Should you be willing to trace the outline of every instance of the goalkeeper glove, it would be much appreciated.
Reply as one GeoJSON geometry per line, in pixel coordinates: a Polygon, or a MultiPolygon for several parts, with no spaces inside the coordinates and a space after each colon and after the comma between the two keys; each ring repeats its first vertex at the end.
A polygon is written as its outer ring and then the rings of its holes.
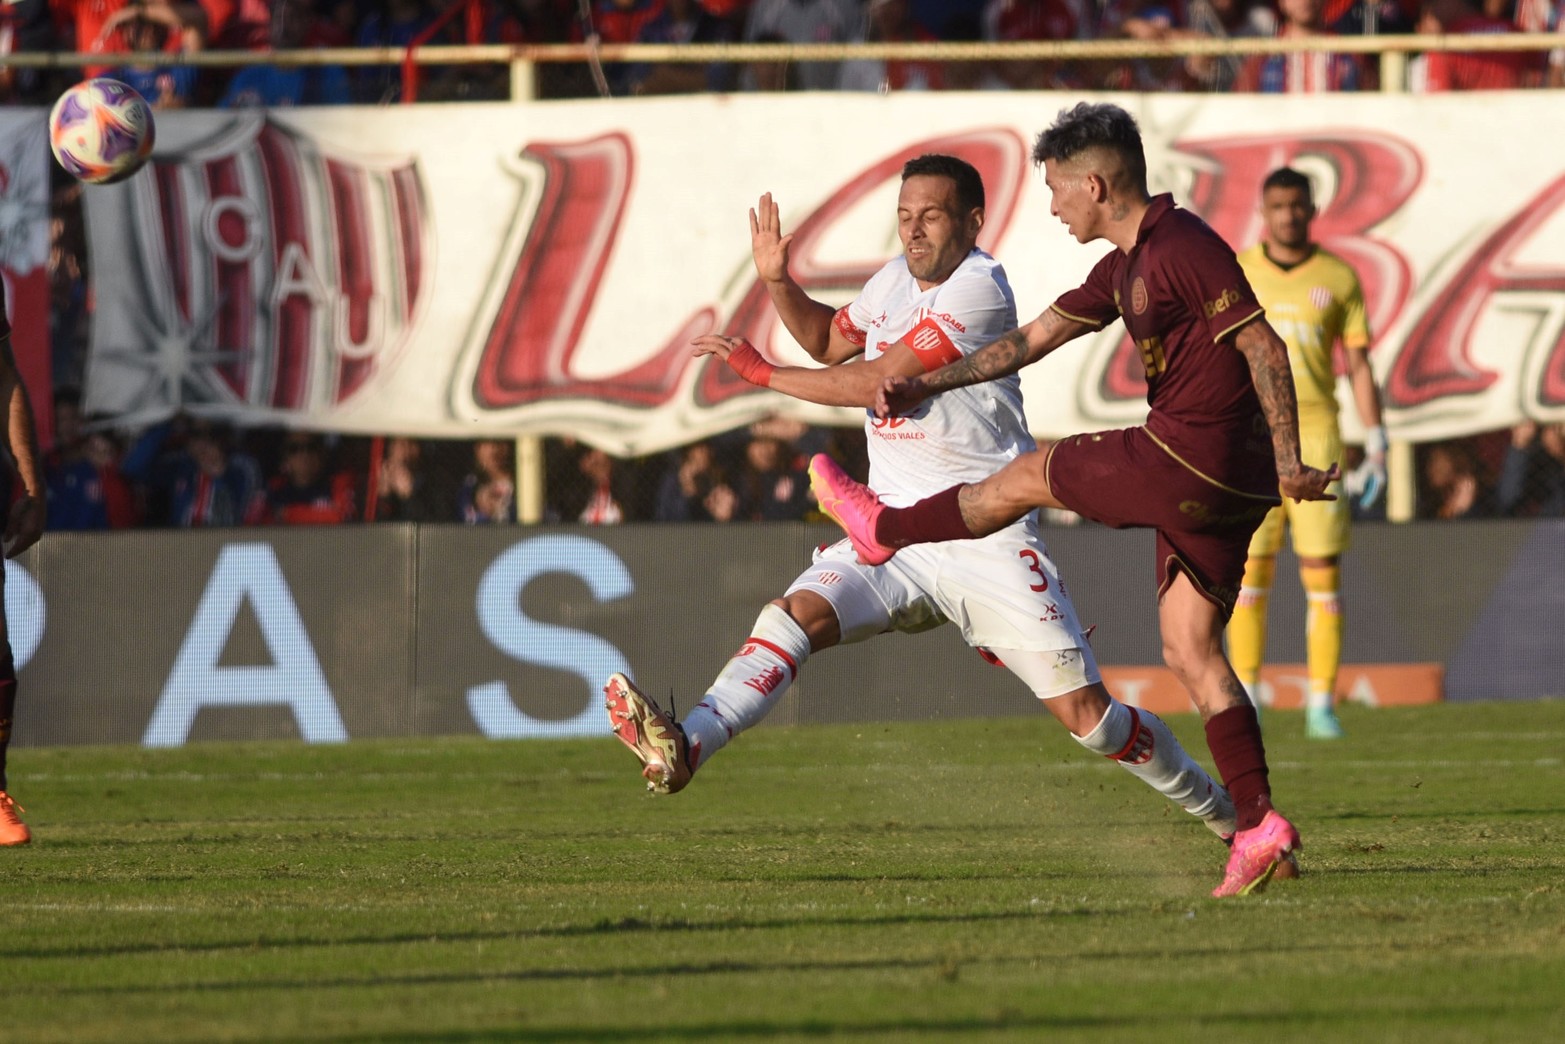
{"type": "Polygon", "coordinates": [[[1374,507],[1385,494],[1387,483],[1386,455],[1388,444],[1386,429],[1382,426],[1376,426],[1366,431],[1365,446],[1365,457],[1362,463],[1344,477],[1344,489],[1361,510],[1368,510],[1374,507]]]}

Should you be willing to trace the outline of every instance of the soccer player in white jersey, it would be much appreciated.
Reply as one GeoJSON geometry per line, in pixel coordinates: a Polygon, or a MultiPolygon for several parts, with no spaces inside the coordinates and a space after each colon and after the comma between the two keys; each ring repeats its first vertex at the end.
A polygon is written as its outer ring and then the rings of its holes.
{"type": "MultiPolygon", "coordinates": [[[[950,621],[962,628],[965,640],[1014,672],[1084,747],[1110,758],[1227,837],[1234,830],[1234,809],[1226,791],[1190,758],[1160,718],[1117,702],[1106,690],[1070,599],[1039,534],[1036,512],[985,538],[908,548],[883,565],[865,565],[847,539],[823,549],[781,597],[763,608],[748,637],[683,722],[677,723],[621,673],[610,678],[604,692],[615,734],[639,759],[650,791],[676,793],[730,738],[758,723],[782,696],[812,653],[894,630],[916,632],[950,621]]],[[[975,245],[984,217],[984,187],[976,169],[956,157],[926,154],[904,165],[897,221],[904,252],[874,275],[853,302],[838,311],[809,297],[788,272],[789,236],[782,235],[777,206],[768,193],[749,214],[756,269],[788,331],[822,367],[776,367],[744,340],[712,335],[695,340],[697,354],[719,356],[746,380],[810,402],[865,408],[872,484],[891,503],[912,503],[957,482],[978,480],[1035,445],[1025,423],[1017,376],[936,395],[910,416],[877,421],[871,407],[883,377],[926,372],[975,350],[1016,325],[1014,297],[1000,264],[975,245]]]]}

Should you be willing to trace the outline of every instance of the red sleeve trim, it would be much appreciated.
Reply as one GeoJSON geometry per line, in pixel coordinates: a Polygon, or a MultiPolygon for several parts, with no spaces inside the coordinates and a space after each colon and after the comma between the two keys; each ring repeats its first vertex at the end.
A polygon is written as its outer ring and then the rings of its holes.
{"type": "Polygon", "coordinates": [[[867,334],[855,325],[849,315],[847,306],[843,306],[834,314],[833,323],[840,334],[855,347],[864,348],[867,343],[867,334]]]}
{"type": "Polygon", "coordinates": [[[961,351],[933,318],[927,317],[914,326],[901,341],[910,347],[926,372],[931,372],[961,358],[961,351]]]}

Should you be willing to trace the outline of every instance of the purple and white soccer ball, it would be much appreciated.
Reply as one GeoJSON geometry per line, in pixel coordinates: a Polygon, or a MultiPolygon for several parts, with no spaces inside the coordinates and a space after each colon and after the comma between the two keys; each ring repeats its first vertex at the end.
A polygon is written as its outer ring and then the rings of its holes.
{"type": "Polygon", "coordinates": [[[122,180],[137,172],[151,154],[156,134],[151,108],[141,94],[125,83],[105,76],[79,82],[60,95],[49,116],[50,147],[60,165],[77,179],[89,184],[108,184],[122,180]]]}

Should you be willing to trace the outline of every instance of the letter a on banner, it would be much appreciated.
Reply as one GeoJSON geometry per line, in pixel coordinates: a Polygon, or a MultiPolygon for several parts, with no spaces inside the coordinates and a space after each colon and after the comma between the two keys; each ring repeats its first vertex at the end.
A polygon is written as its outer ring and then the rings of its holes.
{"type": "Polygon", "coordinates": [[[303,739],[311,743],[347,741],[348,735],[272,548],[266,543],[226,545],[222,550],[145,733],[142,744],[152,748],[184,745],[198,712],[204,707],[286,705],[291,707],[303,739]],[[223,667],[218,664],[243,604],[248,599],[273,661],[272,665],[223,667]]]}

